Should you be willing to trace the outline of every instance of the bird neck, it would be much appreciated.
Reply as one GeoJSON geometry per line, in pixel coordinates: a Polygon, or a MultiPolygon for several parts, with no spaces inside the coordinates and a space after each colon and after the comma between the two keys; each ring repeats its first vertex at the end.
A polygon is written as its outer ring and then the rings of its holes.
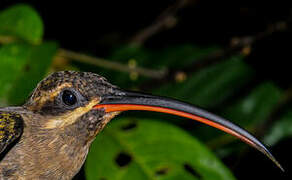
{"type": "Polygon", "coordinates": [[[0,174],[5,171],[7,171],[12,168],[17,170],[14,171],[20,174],[15,174],[16,177],[21,177],[25,179],[72,179],[77,172],[79,171],[85,160],[87,155],[90,144],[85,142],[87,141],[81,133],[76,139],[76,133],[77,129],[73,125],[62,130],[52,129],[50,130],[40,129],[30,126],[26,126],[22,135],[18,143],[8,152],[0,163],[0,174]],[[12,163],[15,167],[10,167],[12,163]]]}

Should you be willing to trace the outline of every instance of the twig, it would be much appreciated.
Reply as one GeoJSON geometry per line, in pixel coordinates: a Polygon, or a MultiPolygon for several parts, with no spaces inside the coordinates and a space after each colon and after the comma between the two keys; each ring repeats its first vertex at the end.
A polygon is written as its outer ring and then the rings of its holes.
{"type": "Polygon", "coordinates": [[[154,22],[150,25],[137,33],[130,41],[130,43],[137,45],[141,45],[148,39],[152,36],[160,32],[165,29],[169,29],[174,27],[176,25],[176,21],[177,21],[175,16],[178,11],[186,6],[189,2],[189,0],[177,0],[176,3],[170,6],[160,14],[154,22]]]}
{"type": "Polygon", "coordinates": [[[130,66],[116,62],[107,60],[102,58],[98,58],[75,52],[63,49],[59,49],[59,51],[57,55],[58,56],[72,60],[78,62],[85,63],[97,66],[104,68],[130,73],[136,73],[143,76],[152,78],[157,79],[161,78],[162,77],[166,74],[166,70],[154,70],[140,67],[130,66]]]}

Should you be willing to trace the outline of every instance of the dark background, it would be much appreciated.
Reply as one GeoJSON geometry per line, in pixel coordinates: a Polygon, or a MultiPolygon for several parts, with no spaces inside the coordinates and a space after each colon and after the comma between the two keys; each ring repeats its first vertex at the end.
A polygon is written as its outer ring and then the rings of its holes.
{"type": "MultiPolygon", "coordinates": [[[[145,47],[158,50],[164,47],[184,43],[188,43],[195,44],[202,47],[210,45],[219,45],[227,49],[230,47],[231,40],[238,37],[256,36],[261,33],[267,31],[270,26],[278,22],[285,22],[286,28],[284,31],[276,31],[269,35],[260,38],[251,45],[252,51],[244,60],[256,70],[256,77],[249,87],[251,88],[258,82],[266,80],[271,80],[284,90],[290,88],[292,82],[290,61],[292,60],[290,19],[292,15],[292,8],[288,7],[276,8],[240,8],[228,2],[221,2],[217,4],[212,1],[204,0],[206,1],[199,0],[190,3],[185,7],[181,9],[177,12],[178,22],[175,27],[160,32],[145,41],[145,47]]],[[[87,52],[94,56],[103,57],[109,55],[110,51],[114,46],[127,42],[139,31],[153,23],[158,16],[168,7],[175,3],[175,0],[161,1],[146,0],[134,1],[114,1],[110,0],[106,1],[44,1],[30,0],[26,1],[10,0],[0,0],[0,10],[9,6],[20,2],[24,2],[30,4],[39,12],[44,21],[45,31],[44,39],[59,41],[60,47],[80,52],[87,52]]],[[[238,157],[231,157],[223,160],[232,170],[238,179],[254,179],[259,176],[263,179],[291,179],[288,177],[291,167],[292,169],[291,156],[292,149],[291,144],[291,138],[286,138],[271,148],[273,153],[281,163],[287,172],[283,173],[267,160],[263,160],[262,156],[254,150],[250,150],[245,157],[239,162],[233,162],[238,157]]],[[[291,103],[288,103],[285,108],[289,108],[291,103]]]]}

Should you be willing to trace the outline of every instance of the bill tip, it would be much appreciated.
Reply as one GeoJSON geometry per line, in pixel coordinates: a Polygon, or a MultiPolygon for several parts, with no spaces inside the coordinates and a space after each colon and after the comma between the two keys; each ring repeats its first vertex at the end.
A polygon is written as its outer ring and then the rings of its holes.
{"type": "Polygon", "coordinates": [[[285,172],[285,170],[278,161],[277,163],[276,161],[276,165],[279,167],[282,172],[285,172]]]}
{"type": "Polygon", "coordinates": [[[268,156],[274,163],[282,172],[285,172],[285,170],[282,166],[270,152],[268,152],[267,156],[268,154],[268,156]]]}

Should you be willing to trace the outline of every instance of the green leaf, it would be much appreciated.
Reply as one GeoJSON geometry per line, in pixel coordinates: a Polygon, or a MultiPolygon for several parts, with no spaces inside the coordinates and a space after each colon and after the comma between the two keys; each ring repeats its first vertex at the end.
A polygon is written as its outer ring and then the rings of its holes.
{"type": "Polygon", "coordinates": [[[224,114],[226,114],[226,118],[230,119],[234,122],[239,123],[243,126],[247,127],[257,125],[257,124],[262,122],[267,119],[267,118],[275,107],[279,102],[282,94],[282,91],[277,87],[273,84],[268,82],[263,84],[262,84],[257,87],[246,97],[242,99],[237,103],[232,105],[228,108],[227,109],[224,114]]]}
{"type": "Polygon", "coordinates": [[[0,12],[0,36],[11,36],[35,44],[37,44],[41,42],[43,34],[43,24],[41,19],[39,15],[34,9],[27,5],[19,4],[21,5],[16,5],[6,9],[0,12]]]}
{"type": "Polygon", "coordinates": [[[157,94],[166,95],[165,92],[167,92],[167,96],[169,96],[190,102],[191,103],[204,107],[213,107],[219,104],[224,100],[232,95],[236,90],[241,88],[244,84],[248,82],[253,74],[252,70],[242,61],[242,56],[234,56],[221,63],[215,64],[199,71],[191,75],[183,82],[175,82],[165,85],[158,89],[154,91],[157,94]]]}
{"type": "Polygon", "coordinates": [[[119,60],[117,61],[127,63],[129,59],[136,59],[141,63],[146,62],[144,61],[149,61],[149,51],[148,51],[144,48],[140,46],[130,45],[124,45],[126,46],[122,46],[114,50],[109,58],[115,60],[119,60]]]}
{"type": "Polygon", "coordinates": [[[27,45],[10,44],[8,45],[2,46],[0,49],[0,85],[1,83],[0,90],[0,99],[3,101],[7,96],[7,95],[11,89],[14,81],[18,78],[18,72],[21,72],[24,68],[26,63],[26,59],[29,55],[30,47],[27,45]]]}
{"type": "Polygon", "coordinates": [[[25,44],[11,44],[0,47],[0,60],[1,58],[0,67],[0,99],[4,102],[8,104],[18,104],[23,103],[33,89],[39,81],[43,78],[47,71],[51,63],[52,59],[56,52],[57,48],[56,43],[48,42],[41,45],[33,46],[25,44]]]}
{"type": "Polygon", "coordinates": [[[273,145],[277,143],[280,140],[285,137],[291,137],[292,135],[292,111],[288,111],[290,112],[285,113],[273,126],[269,132],[267,134],[264,139],[264,142],[269,145],[273,145]]]}
{"type": "Polygon", "coordinates": [[[123,179],[127,180],[160,179],[188,179],[223,180],[234,179],[230,171],[203,145],[184,131],[170,124],[162,122],[146,119],[141,119],[137,120],[133,119],[120,119],[113,122],[100,134],[94,142],[90,150],[86,163],[85,169],[88,180],[105,179],[123,179]],[[192,173],[185,169],[192,169],[192,173]]]}
{"type": "MultiPolygon", "coordinates": [[[[237,102],[224,109],[222,115],[227,119],[247,129],[251,129],[261,123],[268,118],[274,108],[276,107],[280,100],[282,93],[282,91],[272,83],[267,82],[260,85],[251,91],[251,93],[247,96],[242,98],[237,102]]],[[[194,135],[195,134],[205,140],[209,139],[210,141],[208,144],[214,148],[222,147],[219,149],[217,149],[221,156],[222,157],[234,152],[240,152],[239,149],[243,146],[236,146],[232,143],[235,139],[229,135],[223,134],[218,131],[210,131],[205,127],[201,127],[194,131],[194,135]],[[225,146],[229,144],[231,146],[225,146]]]]}
{"type": "Polygon", "coordinates": [[[158,51],[159,52],[154,55],[156,56],[151,58],[156,59],[155,61],[148,61],[149,66],[156,67],[164,67],[168,68],[179,69],[185,67],[186,67],[190,64],[197,62],[199,62],[203,58],[217,51],[219,48],[214,46],[206,47],[203,48],[189,44],[183,44],[185,45],[174,46],[168,47],[158,51]]]}

